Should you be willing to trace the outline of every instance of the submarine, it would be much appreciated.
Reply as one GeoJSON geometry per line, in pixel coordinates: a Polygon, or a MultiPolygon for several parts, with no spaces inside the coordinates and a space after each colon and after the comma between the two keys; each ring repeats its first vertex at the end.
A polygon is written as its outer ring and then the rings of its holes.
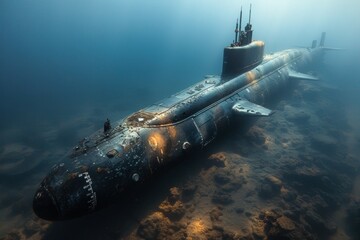
{"type": "Polygon", "coordinates": [[[321,60],[327,48],[324,47],[325,33],[322,34],[319,46],[315,39],[310,47],[290,49],[264,55],[265,42],[252,39],[253,34],[250,5],[249,18],[244,30],[241,29],[242,8],[235,29],[235,37],[231,44],[224,48],[222,72],[220,76],[209,75],[199,82],[171,96],[138,111],[116,122],[106,121],[101,129],[80,141],[61,162],[57,163],[44,178],[34,195],[33,210],[38,217],[51,221],[71,219],[85,215],[115,203],[130,191],[140,188],[156,175],[161,174],[172,162],[179,161],[195,151],[199,151],[215,140],[220,134],[228,130],[232,123],[240,124],[248,118],[267,117],[274,112],[265,106],[269,101],[288,89],[297,80],[318,80],[314,76],[306,74],[307,68],[321,60]]]}

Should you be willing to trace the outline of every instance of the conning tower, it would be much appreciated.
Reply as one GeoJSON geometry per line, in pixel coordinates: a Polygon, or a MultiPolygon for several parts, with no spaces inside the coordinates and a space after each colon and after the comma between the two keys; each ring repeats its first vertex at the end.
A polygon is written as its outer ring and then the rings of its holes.
{"type": "Polygon", "coordinates": [[[264,49],[264,42],[260,41],[252,41],[252,36],[253,32],[251,22],[251,4],[250,6],[249,17],[249,21],[245,27],[244,31],[241,30],[242,16],[242,9],[241,7],[239,22],[241,24],[236,23],[235,32],[235,39],[231,45],[224,48],[223,64],[222,75],[222,80],[225,81],[237,76],[255,67],[261,63],[263,59],[264,49]]]}

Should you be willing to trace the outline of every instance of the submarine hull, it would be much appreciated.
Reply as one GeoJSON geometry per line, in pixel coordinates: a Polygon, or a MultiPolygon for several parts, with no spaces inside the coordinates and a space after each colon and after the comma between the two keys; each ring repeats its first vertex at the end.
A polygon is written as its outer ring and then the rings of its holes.
{"type": "Polygon", "coordinates": [[[33,208],[35,212],[39,217],[49,220],[61,220],[75,218],[103,208],[108,205],[114,203],[128,191],[140,187],[154,175],[164,170],[169,163],[179,160],[186,154],[204,148],[220,134],[228,129],[231,123],[240,117],[245,118],[269,115],[271,111],[260,106],[266,103],[279,93],[288,89],[296,79],[293,75],[294,71],[302,71],[324,52],[318,48],[314,49],[299,49],[287,50],[273,54],[264,56],[261,64],[250,70],[231,79],[223,79],[217,76],[210,76],[198,83],[170,97],[137,112],[118,122],[106,133],[101,130],[80,142],[63,162],[56,164],[42,182],[34,197],[33,208]]]}

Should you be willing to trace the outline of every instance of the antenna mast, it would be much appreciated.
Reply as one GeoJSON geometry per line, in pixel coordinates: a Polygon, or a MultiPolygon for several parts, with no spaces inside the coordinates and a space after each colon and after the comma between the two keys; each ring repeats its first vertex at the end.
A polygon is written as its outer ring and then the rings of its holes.
{"type": "Polygon", "coordinates": [[[241,5],[240,18],[240,29],[241,31],[242,19],[242,7],[241,5]]]}
{"type": "Polygon", "coordinates": [[[249,25],[251,21],[251,12],[252,4],[250,4],[249,18],[249,25]]]}
{"type": "Polygon", "coordinates": [[[244,37],[245,39],[243,44],[245,45],[251,43],[252,41],[252,31],[253,33],[251,22],[251,12],[252,6],[250,3],[249,17],[249,21],[245,27],[245,34],[246,36],[244,37]]]}
{"type": "Polygon", "coordinates": [[[237,19],[235,31],[235,39],[234,43],[236,44],[238,40],[238,35],[239,31],[238,24],[238,19],[237,19]]]}
{"type": "Polygon", "coordinates": [[[241,7],[240,16],[239,20],[240,18],[239,31],[239,41],[238,39],[239,45],[241,45],[242,39],[241,29],[242,21],[242,5],[241,7]]]}

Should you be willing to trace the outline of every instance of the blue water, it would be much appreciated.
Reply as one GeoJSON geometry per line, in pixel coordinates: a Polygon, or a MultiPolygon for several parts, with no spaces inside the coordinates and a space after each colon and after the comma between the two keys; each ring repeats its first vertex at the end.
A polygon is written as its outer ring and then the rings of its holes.
{"type": "Polygon", "coordinates": [[[0,225],[0,237],[13,228],[21,228],[23,223],[32,216],[31,203],[35,189],[50,167],[83,137],[100,128],[107,117],[115,120],[176,92],[202,79],[205,74],[221,74],[223,47],[233,42],[235,22],[242,3],[244,11],[243,27],[248,17],[248,4],[253,4],[252,19],[254,38],[266,41],[266,53],[298,46],[310,46],[312,40],[319,38],[322,31],[327,31],[327,46],[345,48],[345,52],[327,57],[328,73],[343,82],[330,82],[347,92],[346,96],[354,105],[359,99],[357,93],[360,89],[359,62],[360,18],[358,14],[360,2],[356,0],[340,1],[260,1],[205,1],[125,0],[121,1],[69,0],[58,1],[32,0],[0,0],[0,189],[2,193],[0,199],[0,222],[7,220],[6,224],[0,225]]]}

